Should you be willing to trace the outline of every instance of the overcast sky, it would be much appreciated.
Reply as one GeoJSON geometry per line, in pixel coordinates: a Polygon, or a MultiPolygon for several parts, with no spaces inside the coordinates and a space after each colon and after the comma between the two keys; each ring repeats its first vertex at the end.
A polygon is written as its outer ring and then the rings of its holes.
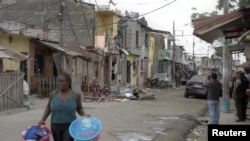
{"type": "MultiPolygon", "coordinates": [[[[217,0],[176,0],[177,1],[157,11],[152,13],[145,16],[149,26],[155,29],[170,31],[173,34],[173,22],[175,20],[176,30],[182,30],[182,31],[176,31],[176,35],[181,35],[183,31],[185,37],[178,37],[177,40],[179,40],[176,44],[185,46],[185,50],[192,56],[192,46],[193,38],[195,38],[196,45],[195,46],[195,54],[201,54],[197,56],[206,56],[208,47],[210,45],[196,37],[192,36],[193,30],[191,22],[191,14],[196,11],[191,10],[194,6],[198,12],[205,12],[205,11],[209,12],[214,11],[216,6],[217,0]],[[189,24],[185,26],[185,24],[189,24]]],[[[136,12],[143,14],[151,11],[169,3],[175,0],[113,0],[118,5],[110,7],[113,9],[120,9],[124,14],[124,10],[136,12]]],[[[97,0],[98,5],[105,5],[109,4],[109,0],[97,0]]],[[[95,0],[85,0],[86,2],[90,2],[95,4],[95,0]]],[[[214,50],[210,49],[209,57],[213,54],[214,50]]],[[[244,57],[241,57],[241,60],[245,61],[244,57]]]]}

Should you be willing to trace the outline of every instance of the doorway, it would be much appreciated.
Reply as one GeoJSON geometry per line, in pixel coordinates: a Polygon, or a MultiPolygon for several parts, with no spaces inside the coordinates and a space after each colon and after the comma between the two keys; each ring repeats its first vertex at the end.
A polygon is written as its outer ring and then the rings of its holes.
{"type": "MultiPolygon", "coordinates": [[[[27,64],[28,66],[27,60],[23,60],[25,61],[21,61],[20,64],[20,71],[24,73],[25,73],[24,78],[24,79],[27,83],[27,66],[28,68],[27,64]]],[[[27,52],[21,52],[21,54],[25,55],[29,55],[28,54],[27,52]]]]}

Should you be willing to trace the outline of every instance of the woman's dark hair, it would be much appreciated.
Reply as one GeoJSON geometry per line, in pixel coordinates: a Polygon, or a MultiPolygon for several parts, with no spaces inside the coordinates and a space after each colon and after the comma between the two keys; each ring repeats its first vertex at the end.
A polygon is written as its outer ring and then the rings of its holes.
{"type": "Polygon", "coordinates": [[[217,74],[215,73],[211,73],[211,77],[212,79],[217,80],[217,74]]]}
{"type": "Polygon", "coordinates": [[[244,72],[240,71],[236,73],[239,75],[240,78],[246,77],[245,76],[244,72]]]}
{"type": "Polygon", "coordinates": [[[63,72],[58,76],[64,76],[65,79],[67,79],[65,80],[69,82],[69,88],[72,89],[72,85],[71,87],[72,83],[72,80],[71,75],[67,72],[63,72]]]}
{"type": "Polygon", "coordinates": [[[245,67],[244,69],[246,74],[250,73],[250,67],[245,67]]]}

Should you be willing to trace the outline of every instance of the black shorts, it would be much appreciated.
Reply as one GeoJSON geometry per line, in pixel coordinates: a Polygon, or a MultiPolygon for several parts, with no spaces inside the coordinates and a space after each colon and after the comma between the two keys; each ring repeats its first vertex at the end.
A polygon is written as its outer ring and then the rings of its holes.
{"type": "Polygon", "coordinates": [[[69,131],[69,129],[70,123],[62,123],[64,124],[58,123],[52,123],[51,126],[52,135],[54,139],[54,141],[74,141],[74,139],[70,136],[69,131]]]}

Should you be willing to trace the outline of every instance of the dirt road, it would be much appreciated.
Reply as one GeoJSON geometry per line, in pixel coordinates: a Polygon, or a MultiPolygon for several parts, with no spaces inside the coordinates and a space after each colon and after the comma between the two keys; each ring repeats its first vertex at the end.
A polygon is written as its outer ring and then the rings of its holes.
{"type": "MultiPolygon", "coordinates": [[[[139,141],[139,139],[147,141],[156,140],[160,140],[165,141],[164,136],[169,137],[169,133],[181,133],[180,128],[176,129],[175,128],[179,123],[184,122],[183,126],[193,119],[189,117],[199,115],[202,109],[206,104],[206,100],[202,99],[191,98],[187,99],[183,97],[184,91],[183,87],[181,90],[174,90],[170,91],[168,90],[164,91],[154,90],[151,91],[157,96],[155,100],[132,101],[122,102],[92,103],[83,103],[85,108],[87,112],[96,117],[100,119],[103,125],[103,129],[100,141],[139,141]]],[[[22,130],[28,126],[37,123],[42,115],[43,114],[44,106],[39,107],[29,111],[8,115],[0,116],[0,133],[1,141],[14,141],[20,140],[20,135],[22,130]]],[[[175,138],[182,138],[180,134],[175,138]]],[[[46,123],[50,125],[49,121],[50,116],[46,123]]],[[[183,128],[184,131],[188,129],[183,128]]]]}

